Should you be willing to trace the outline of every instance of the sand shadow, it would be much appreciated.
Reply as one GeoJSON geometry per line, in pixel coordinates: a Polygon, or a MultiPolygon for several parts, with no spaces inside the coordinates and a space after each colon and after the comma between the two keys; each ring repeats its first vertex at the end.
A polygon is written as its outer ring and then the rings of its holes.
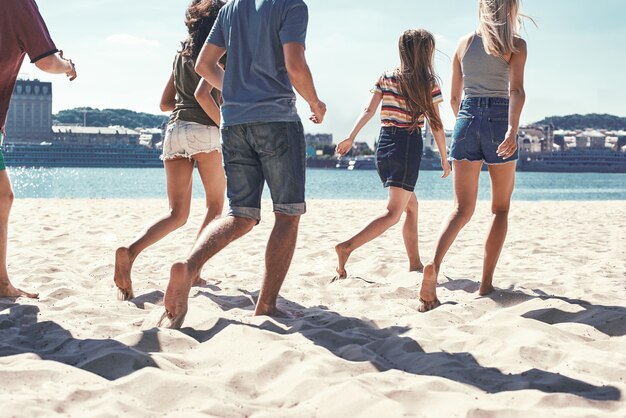
{"type": "Polygon", "coordinates": [[[27,353],[34,353],[43,360],[55,361],[90,372],[112,381],[131,374],[136,371],[148,367],[159,367],[147,352],[159,352],[161,349],[156,330],[151,330],[143,332],[141,340],[134,346],[129,346],[112,339],[74,339],[70,332],[53,321],[46,321],[38,322],[39,308],[35,306],[15,304],[4,309],[0,309],[0,341],[0,357],[12,356],[27,353]],[[9,313],[4,313],[8,309],[9,313]]]}
{"type": "MultiPolygon", "coordinates": [[[[426,353],[416,340],[402,335],[409,331],[408,327],[393,326],[381,329],[372,322],[357,318],[344,316],[338,313],[318,308],[306,308],[295,303],[281,298],[279,302],[279,306],[298,307],[305,315],[295,320],[275,318],[260,325],[247,324],[234,320],[220,319],[214,326],[207,330],[194,330],[188,327],[181,331],[202,343],[211,338],[229,326],[245,326],[282,335],[299,333],[316,345],[324,348],[336,356],[350,362],[369,362],[381,372],[396,370],[422,376],[435,376],[473,386],[487,393],[497,393],[533,389],[548,393],[567,393],[593,400],[618,400],[622,396],[618,388],[611,386],[595,386],[586,382],[538,369],[531,369],[518,374],[506,374],[495,368],[481,366],[470,352],[452,353],[440,352],[426,353]]],[[[208,297],[225,310],[229,310],[236,305],[242,305],[251,296],[247,294],[236,296],[218,296],[208,293],[201,295],[208,297]]]]}
{"type": "MultiPolygon", "coordinates": [[[[554,295],[550,295],[539,289],[531,289],[536,294],[530,294],[510,288],[508,289],[497,289],[491,294],[483,297],[493,300],[498,306],[505,307],[515,306],[534,299],[549,300],[559,300],[574,305],[581,306],[583,310],[573,313],[554,308],[539,309],[527,312],[521,317],[537,320],[552,325],[563,323],[578,323],[590,326],[610,337],[617,337],[626,335],[626,308],[619,306],[599,305],[583,300],[554,295]]],[[[463,291],[474,293],[473,289],[478,289],[480,283],[467,279],[451,279],[447,277],[449,281],[438,285],[452,291],[463,291]]]]}

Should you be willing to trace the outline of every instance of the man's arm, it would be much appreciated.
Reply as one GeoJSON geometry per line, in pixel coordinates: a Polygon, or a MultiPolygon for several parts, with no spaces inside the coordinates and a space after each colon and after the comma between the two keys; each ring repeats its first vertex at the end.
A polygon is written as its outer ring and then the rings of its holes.
{"type": "Polygon", "coordinates": [[[226,52],[226,49],[217,46],[211,43],[205,43],[197,59],[195,67],[196,72],[213,87],[221,91],[223,90],[224,70],[219,64],[219,61],[226,52]]]}
{"type": "Polygon", "coordinates": [[[303,44],[294,42],[290,42],[283,45],[286,67],[291,83],[299,94],[306,100],[310,107],[312,114],[309,119],[315,123],[322,123],[326,112],[326,105],[321,101],[317,95],[312,76],[305,57],[305,49],[303,44]]]}
{"type": "Polygon", "coordinates": [[[66,74],[70,81],[73,81],[77,76],[75,66],[71,60],[63,58],[63,51],[45,57],[39,60],[34,63],[36,67],[45,72],[53,74],[66,74]]]}

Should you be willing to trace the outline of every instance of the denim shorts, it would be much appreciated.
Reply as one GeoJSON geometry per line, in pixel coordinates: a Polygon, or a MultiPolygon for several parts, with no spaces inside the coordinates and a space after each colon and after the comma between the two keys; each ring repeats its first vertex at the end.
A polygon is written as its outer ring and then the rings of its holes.
{"type": "Polygon", "coordinates": [[[489,165],[507,163],[518,159],[518,150],[510,158],[504,159],[497,155],[497,149],[504,140],[509,125],[508,120],[509,98],[477,97],[475,98],[465,98],[458,113],[454,130],[453,139],[450,149],[450,159],[454,160],[475,161],[483,161],[489,165]]]}
{"type": "Polygon", "coordinates": [[[265,181],[267,183],[273,203],[273,211],[295,217],[306,213],[305,190],[306,148],[302,122],[269,122],[267,123],[252,123],[223,127],[221,131],[224,166],[227,178],[227,195],[229,202],[229,215],[254,219],[260,221],[261,199],[265,181]]]}
{"type": "Polygon", "coordinates": [[[413,192],[417,181],[423,152],[423,140],[421,135],[421,131],[411,132],[407,129],[392,127],[382,127],[380,133],[378,144],[376,150],[376,165],[379,176],[385,187],[398,187],[408,191],[413,192]]]}
{"type": "Polygon", "coordinates": [[[179,158],[192,158],[195,154],[212,152],[220,150],[220,133],[217,127],[198,123],[178,120],[168,125],[166,129],[165,137],[163,143],[163,153],[160,159],[165,160],[179,158]]]}

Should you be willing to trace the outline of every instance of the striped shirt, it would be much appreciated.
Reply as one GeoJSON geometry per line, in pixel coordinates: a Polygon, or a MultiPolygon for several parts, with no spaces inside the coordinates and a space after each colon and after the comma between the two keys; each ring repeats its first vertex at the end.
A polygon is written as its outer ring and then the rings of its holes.
{"type": "MultiPolygon", "coordinates": [[[[400,93],[400,85],[396,76],[397,70],[387,71],[378,79],[372,92],[379,92],[383,94],[381,114],[381,122],[382,126],[391,126],[406,129],[410,128],[413,123],[413,119],[410,111],[407,106],[405,97],[400,93]]],[[[436,105],[444,101],[441,90],[436,83],[432,91],[433,103],[436,105]]],[[[419,117],[419,127],[423,129],[425,121],[425,117],[422,113],[419,117]]]]}

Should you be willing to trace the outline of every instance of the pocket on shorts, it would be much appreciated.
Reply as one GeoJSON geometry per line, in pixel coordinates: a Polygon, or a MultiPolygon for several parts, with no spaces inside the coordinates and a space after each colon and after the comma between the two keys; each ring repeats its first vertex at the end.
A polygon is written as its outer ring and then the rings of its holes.
{"type": "Polygon", "coordinates": [[[492,143],[499,145],[504,141],[509,125],[508,121],[508,117],[490,117],[488,120],[489,123],[491,139],[492,143]]]}
{"type": "Polygon", "coordinates": [[[285,122],[280,122],[276,123],[269,123],[260,127],[261,132],[256,132],[258,135],[256,141],[256,152],[262,157],[277,157],[281,156],[287,152],[289,148],[290,134],[289,123],[285,122]]]}
{"type": "Polygon", "coordinates": [[[457,117],[456,122],[454,127],[453,138],[456,141],[461,141],[465,139],[467,135],[469,129],[474,119],[474,116],[469,114],[460,112],[457,117]]]}

